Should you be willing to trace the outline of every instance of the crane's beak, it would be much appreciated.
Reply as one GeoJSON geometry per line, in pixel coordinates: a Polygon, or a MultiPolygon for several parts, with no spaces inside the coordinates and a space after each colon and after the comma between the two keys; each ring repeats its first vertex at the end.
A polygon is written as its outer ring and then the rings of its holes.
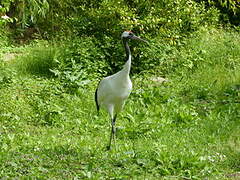
{"type": "Polygon", "coordinates": [[[140,37],[134,35],[134,36],[131,37],[131,39],[142,41],[146,43],[147,43],[149,42],[145,40],[140,38],[140,37]]]}

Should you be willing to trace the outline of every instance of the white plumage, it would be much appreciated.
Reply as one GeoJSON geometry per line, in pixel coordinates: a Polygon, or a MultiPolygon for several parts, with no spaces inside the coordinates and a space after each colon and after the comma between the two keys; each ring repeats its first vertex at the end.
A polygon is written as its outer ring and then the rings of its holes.
{"type": "Polygon", "coordinates": [[[130,94],[132,89],[132,83],[129,76],[130,71],[131,67],[131,54],[130,49],[128,45],[128,41],[129,39],[133,39],[145,41],[136,36],[131,32],[130,31],[126,31],[121,35],[126,52],[126,55],[127,61],[124,66],[122,70],[110,76],[106,77],[102,80],[100,82],[96,90],[95,94],[95,98],[97,109],[99,112],[99,108],[102,107],[106,109],[110,116],[111,120],[111,125],[112,127],[108,149],[110,149],[111,145],[111,141],[115,138],[115,124],[117,115],[123,108],[126,100],[130,94]]]}

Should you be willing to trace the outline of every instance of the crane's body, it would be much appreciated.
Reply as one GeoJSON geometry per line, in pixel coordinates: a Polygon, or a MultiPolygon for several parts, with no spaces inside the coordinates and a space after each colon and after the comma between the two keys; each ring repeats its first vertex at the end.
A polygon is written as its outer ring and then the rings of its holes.
{"type": "Polygon", "coordinates": [[[112,127],[108,149],[110,149],[111,145],[111,141],[115,138],[115,124],[117,115],[123,108],[126,100],[130,94],[132,89],[132,83],[129,76],[130,71],[131,67],[131,54],[130,49],[128,45],[128,40],[131,39],[136,39],[144,41],[136,36],[131,32],[130,31],[126,31],[122,33],[122,38],[126,53],[126,57],[127,61],[124,65],[122,70],[116,73],[101,80],[96,90],[95,94],[95,98],[97,109],[99,112],[99,108],[102,107],[106,109],[110,116],[111,120],[111,125],[112,127]]]}
{"type": "Polygon", "coordinates": [[[113,116],[121,111],[125,101],[127,99],[131,92],[132,88],[132,83],[129,77],[127,77],[121,78],[120,73],[118,73],[111,76],[104,78],[100,83],[98,88],[98,92],[97,100],[100,107],[104,107],[108,112],[110,115],[112,119],[113,117],[113,116]]]}

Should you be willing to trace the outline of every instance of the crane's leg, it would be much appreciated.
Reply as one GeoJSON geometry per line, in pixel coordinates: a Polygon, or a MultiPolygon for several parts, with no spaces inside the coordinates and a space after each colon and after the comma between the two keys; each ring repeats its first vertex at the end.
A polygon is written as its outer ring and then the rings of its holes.
{"type": "Polygon", "coordinates": [[[110,150],[111,149],[112,139],[114,142],[115,145],[115,137],[116,131],[115,124],[117,116],[117,114],[114,114],[116,115],[112,118],[111,127],[111,131],[109,145],[107,146],[107,150],[110,150]]]}

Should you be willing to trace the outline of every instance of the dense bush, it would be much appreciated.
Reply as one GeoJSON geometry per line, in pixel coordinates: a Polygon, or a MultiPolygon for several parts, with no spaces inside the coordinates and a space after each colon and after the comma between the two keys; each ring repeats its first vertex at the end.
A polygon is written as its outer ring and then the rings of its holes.
{"type": "Polygon", "coordinates": [[[124,51],[120,37],[123,30],[131,30],[149,41],[148,45],[141,43],[130,43],[133,56],[133,60],[132,73],[138,73],[145,71],[159,72],[163,76],[183,67],[193,69],[196,61],[202,61],[204,53],[200,50],[193,53],[180,54],[179,51],[189,43],[185,40],[193,33],[209,26],[214,26],[218,24],[220,14],[218,10],[213,7],[206,7],[207,3],[190,0],[166,0],[157,2],[153,1],[134,0],[132,1],[117,0],[111,1],[104,0],[100,1],[62,1],[41,1],[37,0],[25,1],[5,0],[2,3],[5,12],[12,16],[15,26],[23,30],[29,28],[35,28],[41,36],[47,38],[54,37],[57,47],[51,46],[33,50],[27,64],[22,66],[24,71],[31,71],[36,74],[42,73],[49,74],[52,72],[70,87],[76,87],[93,79],[107,74],[111,74],[119,70],[124,62],[124,51]],[[40,54],[45,55],[40,58],[40,54]]]}
{"type": "Polygon", "coordinates": [[[236,35],[234,31],[230,30],[227,32],[222,32],[222,30],[213,28],[205,29],[207,28],[201,28],[199,31],[192,33],[190,37],[181,40],[179,46],[173,46],[168,44],[160,43],[158,39],[152,42],[154,44],[150,47],[148,47],[143,50],[144,52],[142,57],[141,62],[150,66],[147,68],[151,68],[155,71],[157,70],[165,74],[171,74],[175,72],[184,73],[187,71],[193,72],[197,69],[201,68],[205,68],[211,66],[224,66],[229,69],[238,67],[239,58],[236,55],[240,50],[237,45],[240,41],[238,36],[236,35]]]}
{"type": "MultiPolygon", "coordinates": [[[[21,30],[21,32],[16,33],[24,38],[33,37],[32,34],[38,32],[41,37],[49,38],[53,36],[59,40],[58,46],[62,46],[61,41],[65,45],[50,58],[44,57],[39,59],[53,59],[58,63],[52,71],[63,80],[74,86],[79,85],[79,82],[115,72],[122,66],[124,58],[124,52],[120,38],[121,33],[125,30],[131,30],[150,41],[149,45],[139,44],[131,44],[131,48],[133,52],[133,67],[132,69],[134,73],[152,69],[166,61],[164,55],[168,55],[170,46],[176,48],[182,44],[184,37],[204,26],[217,24],[219,15],[218,11],[213,8],[205,8],[204,3],[198,3],[192,0],[167,0],[158,2],[138,0],[130,1],[118,0],[110,1],[105,0],[99,1],[82,1],[80,2],[72,0],[67,2],[62,0],[60,1],[41,1],[37,0],[25,1],[5,0],[3,3],[5,10],[14,20],[14,27],[21,30]]],[[[46,63],[41,65],[43,70],[46,63]]],[[[33,62],[37,62],[36,57],[33,62]]],[[[39,71],[37,69],[32,71],[39,71]]]]}
{"type": "MultiPolygon", "coordinates": [[[[240,2],[237,0],[203,0],[206,2],[207,6],[211,7],[213,6],[220,10],[221,14],[220,18],[222,22],[226,23],[230,22],[231,24],[238,25],[240,24],[240,2]]],[[[197,0],[195,1],[199,2],[201,1],[197,0]]]]}
{"type": "Polygon", "coordinates": [[[164,62],[164,54],[167,55],[170,46],[178,47],[183,43],[184,37],[204,26],[217,24],[219,15],[218,11],[213,8],[205,9],[205,5],[189,0],[182,0],[174,1],[169,0],[161,2],[137,1],[126,2],[124,1],[104,1],[98,2],[98,6],[77,4],[76,9],[76,13],[71,14],[67,19],[68,27],[71,27],[73,41],[69,47],[64,47],[66,51],[72,50],[70,53],[66,52],[59,60],[61,68],[57,70],[64,72],[63,74],[56,71],[58,75],[65,76],[70,76],[66,74],[78,72],[77,68],[88,72],[88,79],[97,71],[93,68],[102,69],[100,76],[108,73],[113,73],[120,69],[124,59],[124,53],[120,39],[121,31],[128,30],[132,30],[137,34],[150,41],[149,45],[139,44],[131,44],[133,55],[133,65],[132,72],[140,72],[144,70],[150,70],[164,62]],[[89,46],[88,55],[84,55],[84,49],[89,46]],[[90,64],[91,70],[87,70],[90,64]],[[69,67],[64,71],[63,67],[69,67]],[[93,65],[92,59],[95,60],[93,65]]]}
{"type": "Polygon", "coordinates": [[[50,70],[69,88],[73,89],[83,85],[93,79],[106,74],[108,68],[107,64],[105,60],[105,55],[100,48],[95,45],[93,38],[86,38],[75,39],[68,42],[65,41],[65,45],[60,48],[57,52],[55,56],[54,62],[58,65],[50,70]]]}
{"type": "Polygon", "coordinates": [[[1,10],[10,16],[14,21],[15,27],[24,29],[30,27],[38,28],[38,31],[43,34],[58,31],[54,34],[61,34],[60,31],[64,29],[66,34],[68,33],[67,29],[74,33],[76,32],[80,35],[93,35],[98,37],[98,38],[102,36],[103,32],[116,38],[123,29],[131,29],[142,34],[159,34],[174,30],[184,32],[196,29],[199,25],[203,25],[205,23],[216,23],[216,13],[211,13],[212,9],[206,11],[204,4],[196,2],[192,0],[179,0],[175,1],[171,0],[167,0],[158,2],[138,0],[130,1],[118,0],[110,1],[105,0],[99,1],[80,1],[82,2],[71,0],[67,2],[62,0],[58,1],[55,0],[51,1],[46,0],[42,1],[38,0],[32,0],[26,1],[22,0],[18,1],[14,0],[5,0],[1,3],[2,7],[1,10]]]}

